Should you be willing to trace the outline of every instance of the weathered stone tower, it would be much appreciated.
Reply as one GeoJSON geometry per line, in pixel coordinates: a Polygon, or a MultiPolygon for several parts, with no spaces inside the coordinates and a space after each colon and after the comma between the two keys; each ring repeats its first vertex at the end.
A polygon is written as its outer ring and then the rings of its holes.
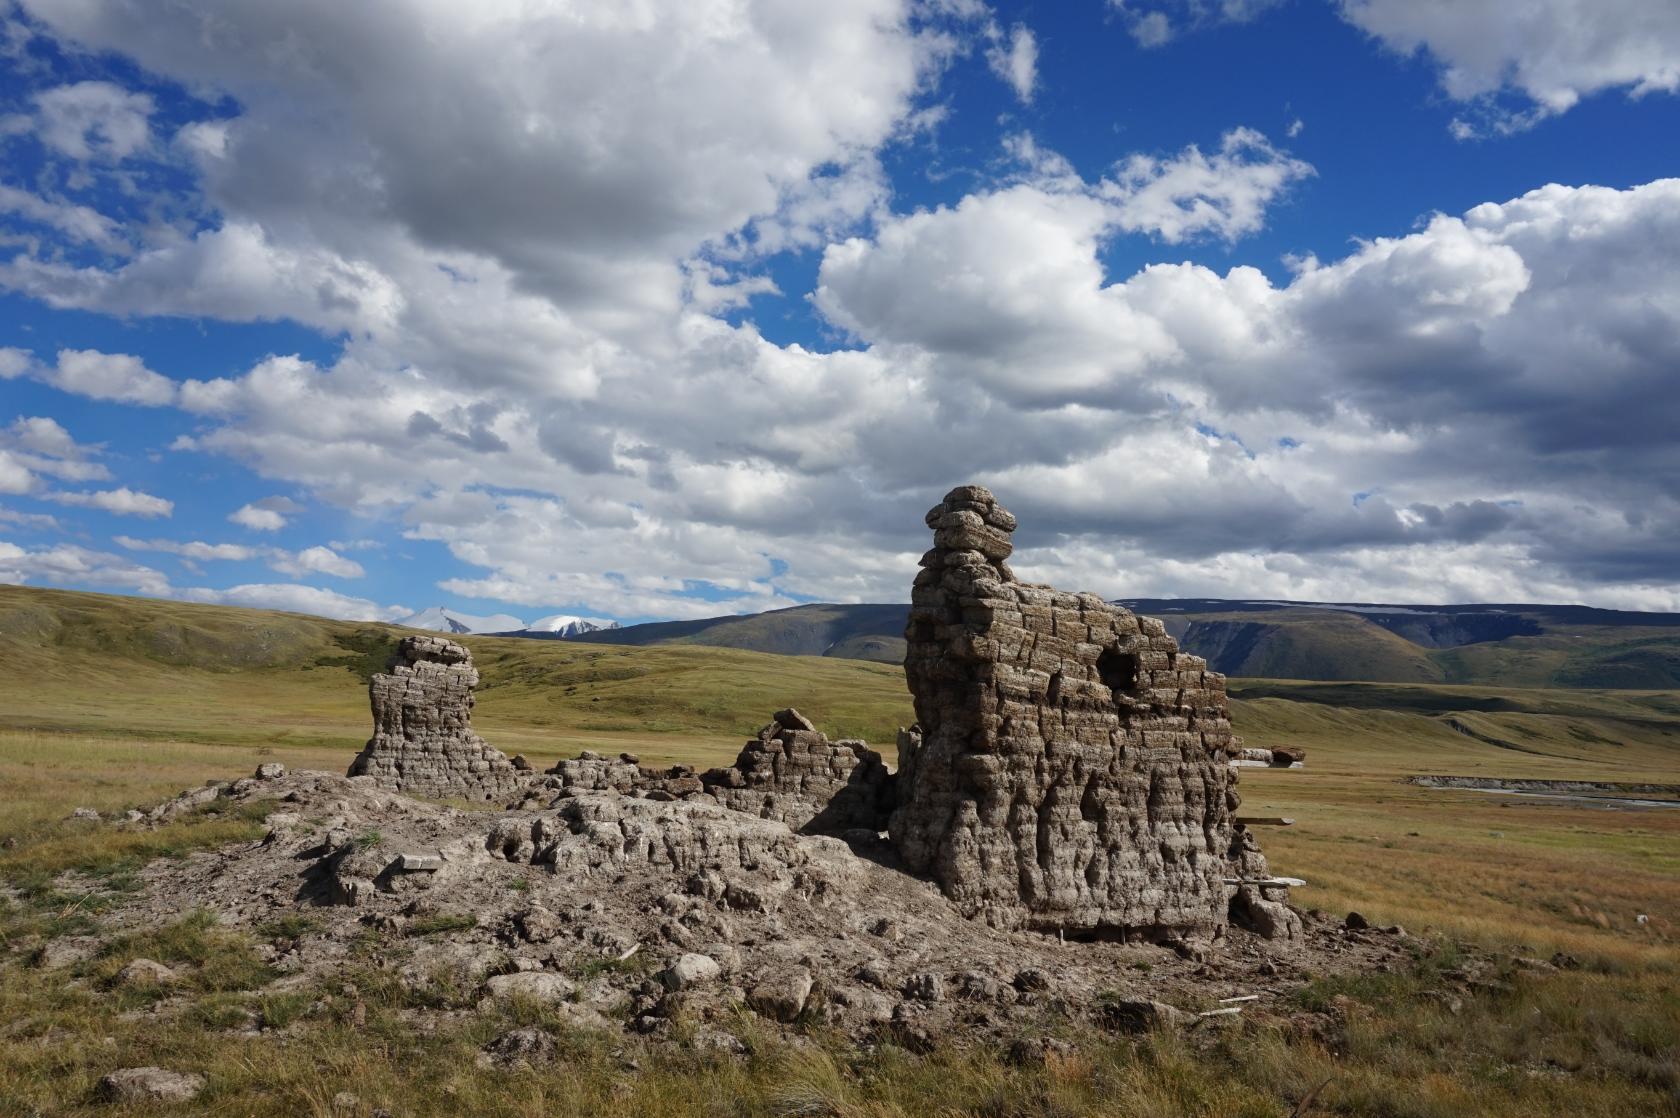
{"type": "Polygon", "coordinates": [[[930,874],[964,913],[999,925],[1166,940],[1222,935],[1235,892],[1232,813],[1239,801],[1226,755],[1233,742],[1223,676],[1181,651],[1159,621],[1136,616],[1097,597],[1017,582],[1007,563],[1017,520],[982,487],[955,488],[925,519],[935,536],[914,584],[906,666],[920,731],[901,735],[896,809],[890,820],[890,835],[909,868],[930,874]]]}
{"type": "Polygon", "coordinates": [[[389,788],[408,793],[438,797],[488,800],[512,793],[517,783],[517,771],[507,757],[487,744],[471,727],[471,711],[479,675],[465,646],[438,636],[418,635],[403,638],[387,674],[374,675],[370,683],[370,698],[375,726],[373,736],[349,768],[349,776],[370,775],[389,788]]]}

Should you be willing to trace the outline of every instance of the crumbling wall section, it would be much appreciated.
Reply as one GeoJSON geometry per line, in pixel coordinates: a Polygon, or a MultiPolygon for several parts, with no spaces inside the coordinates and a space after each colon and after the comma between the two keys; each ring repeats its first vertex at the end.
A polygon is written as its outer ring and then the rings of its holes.
{"type": "Polygon", "coordinates": [[[1136,616],[1097,597],[1018,582],[1007,564],[1017,520],[983,487],[956,488],[926,516],[935,540],[914,583],[906,668],[919,725],[901,738],[896,808],[890,818],[891,837],[909,868],[930,874],[964,913],[1001,925],[1168,940],[1222,935],[1232,894],[1232,812],[1239,802],[1227,756],[1233,743],[1223,676],[1179,649],[1159,621],[1136,616]]]}
{"type": "Polygon", "coordinates": [[[702,778],[710,794],[726,807],[763,818],[780,820],[798,832],[839,836],[850,830],[882,831],[893,806],[892,777],[880,755],[860,740],[831,741],[795,708],[778,711],[771,722],[746,744],[732,767],[709,770],[702,778]]]}
{"type": "Polygon", "coordinates": [[[644,766],[630,753],[611,760],[590,752],[558,763],[548,772],[549,787],[560,791],[560,798],[602,791],[651,800],[710,799],[725,808],[762,819],[778,821],[795,832],[837,836],[852,830],[884,831],[893,803],[893,778],[880,755],[860,740],[831,741],[796,709],[778,710],[771,722],[743,747],[734,764],[697,773],[687,765],[661,769],[644,766]]]}
{"type": "Polygon", "coordinates": [[[350,766],[349,776],[371,775],[382,785],[404,793],[437,797],[491,800],[513,794],[521,780],[512,762],[472,731],[471,714],[479,676],[466,647],[440,636],[416,635],[403,638],[387,673],[375,675],[369,683],[375,734],[350,766]]]}

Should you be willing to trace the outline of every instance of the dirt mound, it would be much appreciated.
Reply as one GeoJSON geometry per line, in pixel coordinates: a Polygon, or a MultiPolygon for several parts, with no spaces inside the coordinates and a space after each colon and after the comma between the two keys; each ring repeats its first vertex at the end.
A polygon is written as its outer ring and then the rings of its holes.
{"type": "Polygon", "coordinates": [[[1075,1019],[1116,1027],[1132,1019],[1195,1021],[1194,1012],[1242,994],[1274,999],[1307,975],[1388,965],[1408,949],[1405,937],[1309,919],[1300,940],[1273,941],[1233,928],[1218,952],[1190,958],[1159,946],[1005,930],[964,918],[933,882],[905,873],[888,841],[856,829],[844,839],[795,832],[785,822],[735,812],[708,798],[662,799],[561,787],[560,777],[531,774],[523,807],[499,811],[462,810],[383,790],[374,779],[264,766],[261,776],[193,791],[145,816],[115,825],[149,828],[217,797],[229,806],[269,803],[268,834],[258,841],[147,867],[142,890],[111,918],[115,928],[164,924],[197,907],[235,928],[256,928],[308,912],[310,929],[269,960],[298,983],[331,976],[357,945],[385,944],[404,981],[424,982],[442,975],[489,998],[534,998],[564,1003],[579,1024],[660,1034],[677,1012],[722,1030],[742,1006],[782,1026],[823,1023],[859,1038],[887,1033],[915,1046],[953,1035],[1009,1039],[1075,1019]],[[1151,1002],[1191,1016],[1121,1011],[1151,1002]]]}

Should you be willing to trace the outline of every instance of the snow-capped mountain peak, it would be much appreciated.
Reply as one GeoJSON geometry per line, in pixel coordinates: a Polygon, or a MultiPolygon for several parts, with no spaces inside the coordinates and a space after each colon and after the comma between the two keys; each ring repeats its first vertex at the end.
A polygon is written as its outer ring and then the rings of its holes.
{"type": "Polygon", "coordinates": [[[608,619],[583,617],[570,615],[553,615],[536,620],[524,628],[526,632],[555,634],[564,637],[574,637],[590,633],[616,629],[620,628],[618,622],[608,619]]]}
{"type": "Polygon", "coordinates": [[[514,616],[502,614],[487,616],[470,615],[443,606],[434,606],[397,621],[397,625],[455,634],[501,633],[521,630],[526,627],[522,620],[514,616]]]}

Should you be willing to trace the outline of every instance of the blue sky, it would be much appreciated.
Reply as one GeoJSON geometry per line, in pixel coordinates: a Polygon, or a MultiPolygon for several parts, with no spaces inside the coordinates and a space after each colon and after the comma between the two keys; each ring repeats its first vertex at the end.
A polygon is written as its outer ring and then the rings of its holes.
{"type": "Polygon", "coordinates": [[[391,619],[436,603],[479,614],[687,617],[824,600],[902,600],[924,542],[919,513],[955,483],[989,483],[1018,515],[1022,573],[1107,594],[1409,601],[1578,601],[1623,608],[1680,609],[1680,180],[1680,13],[1638,1],[1088,0],[1050,5],[948,0],[688,0],[681,4],[191,3],[148,14],[127,3],[26,1],[5,8],[0,163],[0,580],[391,619]]]}

